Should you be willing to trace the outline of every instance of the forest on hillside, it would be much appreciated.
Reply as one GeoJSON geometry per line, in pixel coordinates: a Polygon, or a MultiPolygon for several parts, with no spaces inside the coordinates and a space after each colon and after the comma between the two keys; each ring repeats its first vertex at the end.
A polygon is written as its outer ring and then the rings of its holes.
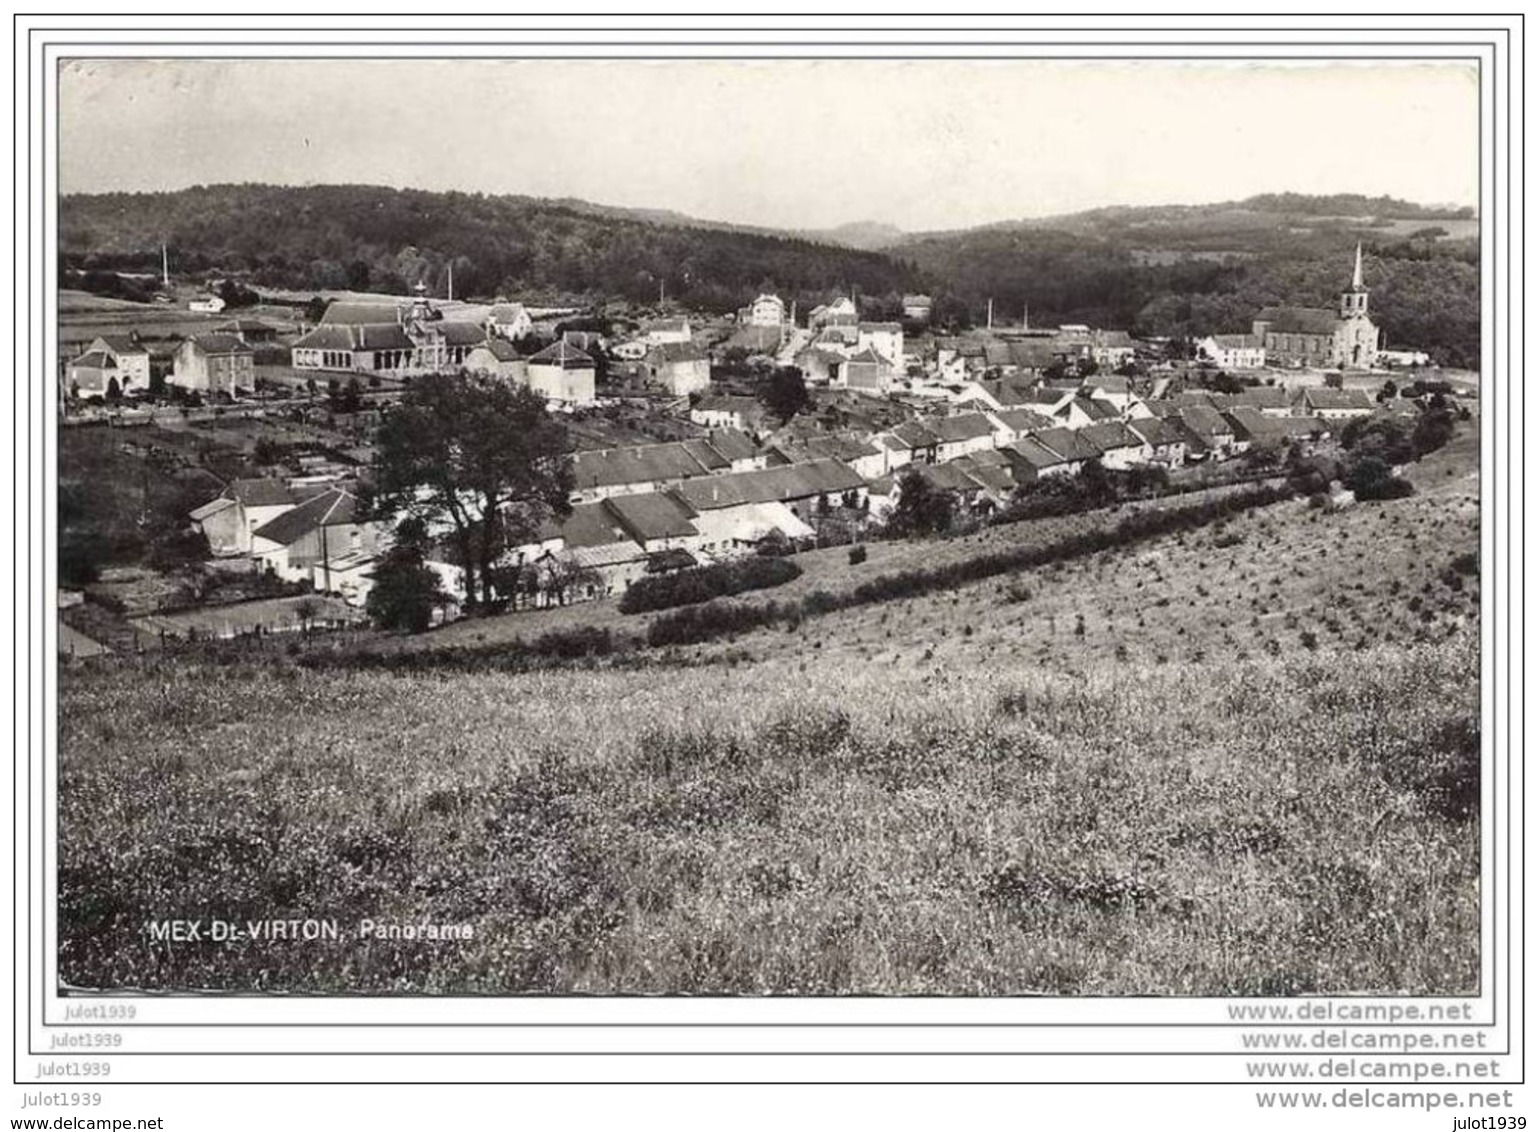
{"type": "Polygon", "coordinates": [[[450,264],[457,296],[490,298],[500,294],[553,300],[654,300],[665,285],[667,296],[699,309],[729,311],[749,301],[763,288],[812,303],[856,287],[867,294],[909,291],[920,282],[912,269],[888,256],[802,240],[725,229],[651,223],[534,199],[345,185],[302,187],[222,184],[167,193],[66,196],[60,207],[60,261],[64,269],[159,272],[162,241],[171,248],[172,271],[178,275],[235,274],[254,286],[405,293],[420,280],[435,294],[445,294],[450,264]]]}
{"type": "Polygon", "coordinates": [[[896,251],[922,275],[942,282],[946,309],[965,311],[976,320],[992,298],[997,317],[1017,324],[1028,304],[1032,326],[1074,323],[1123,328],[1150,335],[1193,335],[1248,332],[1255,313],[1265,305],[1288,304],[1335,308],[1339,292],[1349,283],[1356,243],[1363,245],[1365,282],[1371,290],[1370,313],[1383,332],[1386,347],[1428,349],[1441,364],[1477,368],[1479,355],[1479,246],[1475,238],[1450,239],[1432,222],[1408,234],[1342,221],[1295,223],[1243,211],[1161,223],[1122,215],[1071,231],[1055,228],[981,229],[906,243],[896,251]]]}

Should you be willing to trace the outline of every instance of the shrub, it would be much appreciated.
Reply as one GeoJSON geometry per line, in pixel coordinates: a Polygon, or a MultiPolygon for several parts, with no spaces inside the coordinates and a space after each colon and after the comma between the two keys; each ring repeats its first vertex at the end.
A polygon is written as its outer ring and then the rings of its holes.
{"type": "Polygon", "coordinates": [[[748,558],[667,574],[644,577],[636,581],[621,598],[618,609],[627,614],[646,612],[705,602],[714,598],[781,585],[800,576],[802,571],[798,565],[784,558],[748,558]]]}
{"type": "Polygon", "coordinates": [[[868,557],[868,549],[863,545],[857,545],[850,548],[848,555],[848,560],[850,565],[858,565],[864,563],[868,557]]]}

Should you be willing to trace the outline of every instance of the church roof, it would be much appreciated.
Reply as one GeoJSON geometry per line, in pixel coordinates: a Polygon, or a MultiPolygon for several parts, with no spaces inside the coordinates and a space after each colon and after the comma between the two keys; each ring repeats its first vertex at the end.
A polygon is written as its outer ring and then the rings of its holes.
{"type": "Polygon", "coordinates": [[[1334,335],[1338,318],[1335,312],[1328,309],[1285,306],[1264,308],[1256,317],[1256,321],[1268,322],[1272,332],[1323,335],[1334,335]]]}

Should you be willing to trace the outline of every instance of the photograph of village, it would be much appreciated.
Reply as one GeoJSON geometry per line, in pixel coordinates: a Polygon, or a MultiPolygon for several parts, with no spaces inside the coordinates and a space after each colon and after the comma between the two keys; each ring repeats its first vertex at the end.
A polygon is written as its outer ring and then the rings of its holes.
{"type": "Polygon", "coordinates": [[[1477,88],[1458,66],[822,62],[91,59],[60,70],[57,296],[57,954],[59,990],[405,995],[1096,996],[1466,995],[1479,992],[1481,343],[1477,88]]]}

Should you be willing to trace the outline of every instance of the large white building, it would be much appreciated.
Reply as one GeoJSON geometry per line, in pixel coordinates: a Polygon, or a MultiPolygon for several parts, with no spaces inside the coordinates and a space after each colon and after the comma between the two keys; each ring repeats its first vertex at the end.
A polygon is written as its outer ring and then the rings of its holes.
{"type": "Polygon", "coordinates": [[[334,302],[327,309],[319,325],[292,344],[292,366],[299,370],[405,376],[446,371],[463,366],[472,350],[487,340],[487,328],[473,323],[447,320],[427,299],[424,286],[418,284],[416,297],[410,304],[371,302],[334,302]]]}

